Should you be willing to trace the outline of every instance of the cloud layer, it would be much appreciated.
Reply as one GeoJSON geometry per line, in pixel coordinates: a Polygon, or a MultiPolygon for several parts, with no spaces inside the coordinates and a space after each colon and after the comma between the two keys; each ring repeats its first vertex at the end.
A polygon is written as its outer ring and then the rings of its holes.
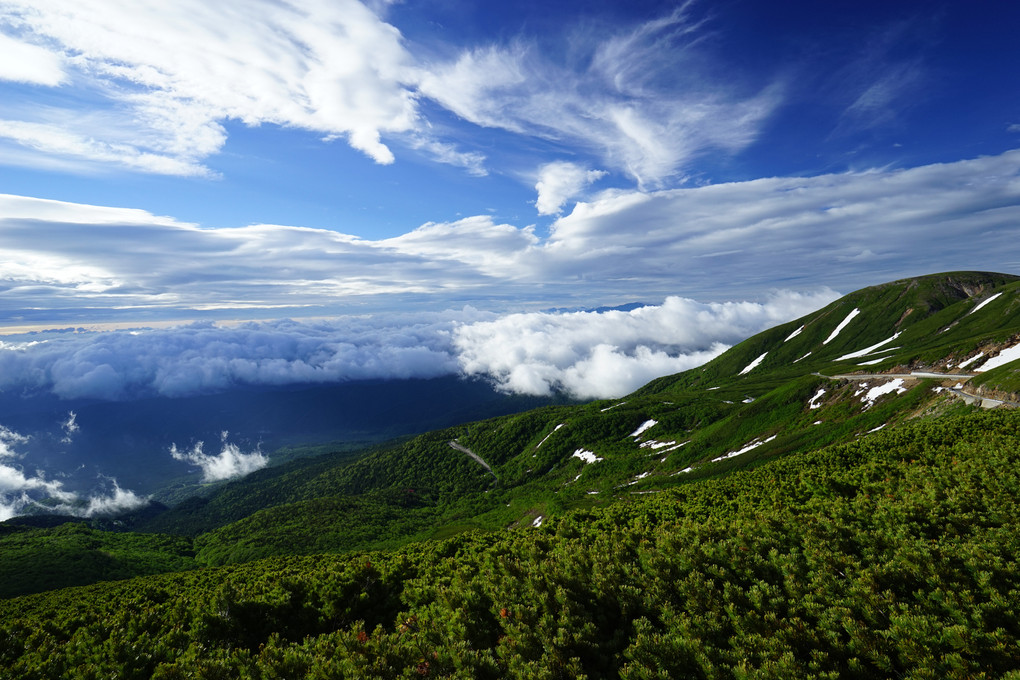
{"type": "Polygon", "coordinates": [[[810,295],[776,294],[766,303],[743,302],[706,304],[671,296],[662,305],[641,307],[631,311],[517,314],[459,327],[455,332],[454,345],[464,372],[492,377],[500,388],[511,392],[540,395],[560,390],[581,398],[619,397],[634,390],[655,378],[686,370],[712,359],[733,344],[763,329],[802,316],[837,298],[831,290],[810,295]]]}
{"type": "MultiPolygon", "coordinates": [[[[775,293],[766,303],[701,303],[677,297],[632,311],[533,313],[499,316],[470,309],[434,314],[364,316],[305,322],[287,320],[226,326],[196,324],[177,328],[88,333],[43,333],[32,343],[7,343],[0,348],[0,390],[43,390],[65,398],[123,399],[146,395],[179,396],[223,390],[238,386],[323,383],[365,379],[429,378],[459,373],[489,377],[507,391],[541,395],[558,389],[579,397],[621,396],[653,378],[701,364],[729,345],[765,328],[800,316],[833,300],[836,294],[828,290],[813,294],[775,293]]],[[[75,422],[70,414],[64,431],[75,422]]]]}
{"type": "Polygon", "coordinates": [[[359,305],[368,311],[472,305],[494,307],[512,299],[519,309],[625,303],[680,294],[702,299],[754,298],[770,287],[808,288],[823,285],[845,290],[914,274],[963,269],[1020,270],[1020,246],[1013,235],[1020,216],[1020,150],[995,156],[905,169],[878,169],[808,177],[780,177],[657,192],[607,191],[556,219],[547,235],[485,216],[427,224],[393,238],[371,240],[327,230],[264,224],[233,228],[204,228],[142,211],[0,195],[0,324],[28,323],[43,313],[48,321],[185,318],[214,313],[220,318],[338,314],[359,305]]]}

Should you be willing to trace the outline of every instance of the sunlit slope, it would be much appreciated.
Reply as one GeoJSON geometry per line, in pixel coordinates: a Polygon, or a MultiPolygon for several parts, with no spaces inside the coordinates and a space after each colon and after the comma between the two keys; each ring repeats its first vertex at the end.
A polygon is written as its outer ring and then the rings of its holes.
{"type": "Polygon", "coordinates": [[[571,508],[603,504],[723,474],[775,458],[861,437],[926,412],[943,413],[966,408],[946,392],[941,379],[831,379],[827,376],[856,372],[952,371],[972,356],[1007,346],[1020,331],[1020,278],[998,274],[955,273],[894,282],[856,292],[813,314],[747,339],[704,367],[654,382],[628,397],[576,406],[549,407],[430,433],[397,448],[377,452],[350,465],[326,469],[291,492],[292,503],[272,508],[198,538],[199,556],[213,563],[238,561],[280,552],[376,547],[478,527],[491,529],[538,522],[571,508]],[[454,440],[487,461],[494,474],[448,444],[454,440]]]}

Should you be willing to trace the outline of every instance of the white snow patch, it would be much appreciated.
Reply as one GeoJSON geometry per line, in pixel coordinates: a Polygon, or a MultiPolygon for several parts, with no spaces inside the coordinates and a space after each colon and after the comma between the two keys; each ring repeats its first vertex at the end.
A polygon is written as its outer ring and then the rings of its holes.
{"type": "Polygon", "coordinates": [[[880,342],[866,348],[841,356],[835,360],[838,361],[860,358],[872,353],[885,345],[889,344],[901,335],[901,332],[896,332],[894,335],[880,342]]]}
{"type": "Polygon", "coordinates": [[[776,439],[777,435],[773,435],[764,440],[756,439],[749,443],[739,450],[725,454],[712,460],[711,462],[717,462],[743,454],[763,444],[776,439]]]}
{"type": "Polygon", "coordinates": [[[628,402],[625,401],[600,409],[600,412],[605,412],[612,409],[623,405],[627,403],[628,402]]]}
{"type": "Polygon", "coordinates": [[[657,424],[658,420],[650,419],[640,425],[634,432],[629,435],[631,437],[638,437],[647,430],[657,424]]]}
{"type": "Polygon", "coordinates": [[[857,365],[862,366],[868,366],[878,364],[890,357],[882,357],[880,358],[858,363],[857,365]]]}
{"type": "Polygon", "coordinates": [[[707,388],[708,391],[717,390],[721,388],[718,386],[713,387],[707,388]]]}
{"type": "Polygon", "coordinates": [[[826,393],[824,388],[819,388],[815,395],[810,399],[809,404],[809,409],[815,409],[820,408],[821,404],[818,403],[822,396],[826,393]]]}
{"type": "Polygon", "coordinates": [[[752,397],[747,397],[740,403],[748,404],[752,403],[756,400],[752,397]]]}
{"type": "Polygon", "coordinates": [[[693,466],[690,466],[686,468],[681,470],[676,473],[674,473],[674,477],[676,475],[682,474],[689,473],[693,471],[693,466]]]}
{"type": "Polygon", "coordinates": [[[1003,294],[1001,292],[993,295],[983,301],[968,313],[968,315],[976,312],[1003,294]]]}
{"type": "Polygon", "coordinates": [[[819,420],[813,422],[813,425],[819,425],[823,423],[823,421],[819,420]]]}
{"type": "Polygon", "coordinates": [[[790,335],[785,338],[784,343],[792,339],[797,336],[804,330],[805,326],[802,325],[791,333],[790,335]]]}
{"type": "Polygon", "coordinates": [[[974,369],[975,371],[980,372],[987,371],[1015,360],[1020,359],[1020,344],[1003,350],[996,356],[987,361],[980,367],[974,369]]]}
{"type": "Polygon", "coordinates": [[[670,452],[678,449],[690,443],[690,439],[663,450],[662,453],[670,452]]]}
{"type": "Polygon", "coordinates": [[[641,480],[649,476],[652,472],[644,472],[636,476],[632,481],[627,484],[629,485],[633,485],[637,483],[641,480]]]}
{"type": "Polygon", "coordinates": [[[979,352],[978,354],[962,362],[958,366],[958,368],[964,368],[981,358],[984,357],[984,352],[979,352]]]}
{"type": "Polygon", "coordinates": [[[537,449],[543,445],[552,435],[554,433],[564,426],[564,424],[559,424],[535,447],[537,449]]]}
{"type": "Polygon", "coordinates": [[[580,448],[573,453],[571,457],[575,457],[580,459],[586,463],[593,463],[602,461],[604,459],[595,455],[594,452],[580,448]]]}
{"type": "Polygon", "coordinates": [[[663,442],[655,440],[649,440],[645,442],[643,442],[638,446],[641,448],[650,448],[656,450],[665,447],[674,445],[676,443],[675,440],[667,442],[663,442]]]}
{"type": "Polygon", "coordinates": [[[868,431],[867,433],[871,433],[876,432],[882,429],[886,426],[886,423],[883,423],[883,424],[876,427],[868,431]]]}
{"type": "Polygon", "coordinates": [[[532,527],[540,527],[542,524],[544,517],[540,515],[532,522],[532,527]]]}
{"type": "MultiPolygon", "coordinates": [[[[870,408],[874,403],[877,398],[885,394],[896,392],[898,394],[905,392],[907,388],[903,387],[904,379],[898,378],[893,380],[869,389],[861,401],[865,403],[865,408],[870,408]]],[[[860,391],[855,394],[856,397],[860,391]]]]}
{"type": "Polygon", "coordinates": [[[794,363],[796,363],[806,358],[812,354],[810,351],[798,359],[794,360],[793,364],[794,363]]]}
{"type": "Polygon", "coordinates": [[[758,366],[769,352],[765,352],[759,356],[742,370],[740,371],[739,375],[744,375],[748,373],[758,366]]]}
{"type": "Polygon", "coordinates": [[[600,492],[596,490],[592,490],[587,492],[587,495],[596,495],[600,492]]]}
{"type": "Polygon", "coordinates": [[[858,308],[854,308],[842,322],[837,326],[823,343],[823,345],[828,343],[838,336],[838,335],[850,322],[854,318],[861,312],[858,308]]]}

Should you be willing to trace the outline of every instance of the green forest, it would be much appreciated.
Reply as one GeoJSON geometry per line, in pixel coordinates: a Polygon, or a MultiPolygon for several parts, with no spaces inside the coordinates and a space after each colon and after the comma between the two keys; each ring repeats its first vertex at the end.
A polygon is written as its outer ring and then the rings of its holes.
{"type": "Polygon", "coordinates": [[[416,677],[829,678],[844,677],[975,678],[1020,677],[1020,578],[1020,448],[1020,418],[1010,410],[917,421],[874,436],[605,507],[571,511],[540,526],[497,532],[468,532],[446,540],[415,543],[395,550],[287,557],[55,591],[3,602],[0,657],[7,678],[281,678],[416,677]]]}

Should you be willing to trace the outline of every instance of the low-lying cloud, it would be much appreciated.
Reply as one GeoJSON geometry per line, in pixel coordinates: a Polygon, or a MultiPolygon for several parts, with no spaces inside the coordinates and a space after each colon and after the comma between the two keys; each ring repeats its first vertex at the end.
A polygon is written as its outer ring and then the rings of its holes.
{"type": "Polygon", "coordinates": [[[517,314],[458,327],[454,342],[463,371],[468,374],[491,376],[501,390],[541,396],[560,390],[581,398],[604,398],[622,396],[657,377],[678,372],[706,363],[733,344],[759,331],[816,310],[838,297],[832,290],[806,295],[787,292],[774,294],[766,303],[736,302],[706,304],[679,297],[669,297],[662,305],[642,307],[629,311],[517,314]]]}
{"type": "Polygon", "coordinates": [[[170,448],[170,454],[174,459],[200,467],[203,474],[202,482],[216,482],[243,476],[268,466],[268,458],[257,448],[253,451],[246,453],[237,445],[228,441],[229,432],[223,432],[221,436],[221,451],[216,455],[204,453],[204,442],[197,442],[190,450],[180,451],[174,442],[170,448]]]}
{"type": "Polygon", "coordinates": [[[107,480],[112,489],[83,495],[66,489],[62,481],[47,479],[43,472],[28,473],[16,462],[24,456],[18,448],[28,443],[31,438],[0,425],[0,521],[5,521],[15,516],[26,514],[27,509],[36,508],[44,512],[84,517],[115,513],[139,507],[148,502],[148,498],[122,488],[111,477],[107,480]]]}
{"type": "MultiPolygon", "coordinates": [[[[330,320],[254,322],[233,326],[198,324],[168,329],[74,333],[40,333],[41,341],[8,343],[0,348],[0,390],[46,390],[64,398],[124,399],[150,395],[175,397],[221,391],[241,386],[327,383],[371,379],[431,378],[454,374],[489,377],[504,391],[542,395],[557,390],[582,398],[620,396],[656,377],[697,366],[743,338],[819,308],[837,296],[829,289],[813,293],[777,292],[764,302],[701,303],[678,296],[630,311],[521,313],[501,316],[472,309],[434,313],[335,318],[330,320]]],[[[64,430],[75,423],[70,414],[64,430]]]]}

